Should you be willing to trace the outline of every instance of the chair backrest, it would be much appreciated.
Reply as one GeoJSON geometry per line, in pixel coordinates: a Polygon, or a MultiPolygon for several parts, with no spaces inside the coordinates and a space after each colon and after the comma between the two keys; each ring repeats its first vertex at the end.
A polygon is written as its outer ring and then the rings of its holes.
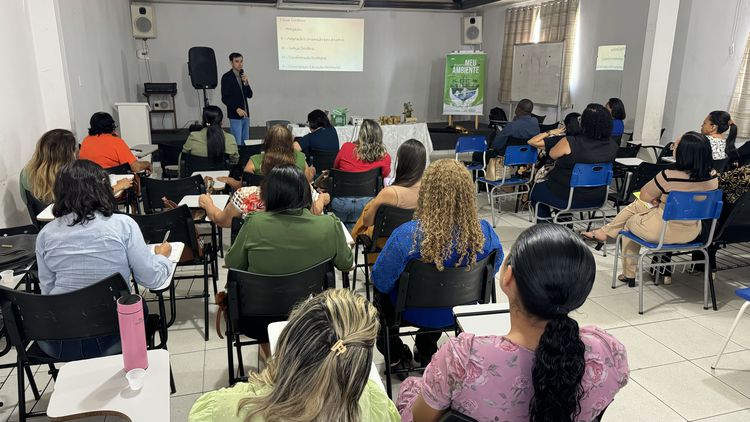
{"type": "Polygon", "coordinates": [[[553,122],[555,123],[548,124],[544,124],[540,123],[540,132],[545,132],[553,130],[558,128],[559,126],[559,122],[553,122]]]}
{"type": "Polygon", "coordinates": [[[41,222],[37,219],[37,215],[41,213],[41,212],[48,206],[38,199],[28,190],[23,190],[26,198],[26,205],[32,224],[37,227],[41,227],[41,222]]]}
{"type": "Polygon", "coordinates": [[[117,175],[132,174],[132,170],[129,163],[125,163],[112,167],[111,167],[104,169],[108,174],[117,175]]]}
{"type": "Polygon", "coordinates": [[[663,217],[664,221],[677,220],[695,220],[718,219],[720,216],[723,204],[722,197],[722,191],[718,189],[717,190],[698,192],[686,192],[670,191],[664,208],[663,217]]]}
{"type": "Polygon", "coordinates": [[[462,136],[458,138],[455,149],[456,154],[460,153],[477,152],[485,152],[487,149],[487,141],[485,136],[462,136]]]}
{"type": "Polygon", "coordinates": [[[409,261],[398,282],[398,295],[395,308],[398,316],[406,308],[444,308],[475,303],[490,303],[494,278],[494,267],[496,251],[493,252],[470,268],[462,267],[446,267],[440,272],[433,264],[414,260],[409,261]]]}
{"type": "Polygon", "coordinates": [[[250,172],[242,172],[242,186],[260,186],[264,180],[264,176],[260,175],[250,172]]]}
{"type": "Polygon", "coordinates": [[[183,153],[182,158],[183,162],[181,175],[185,177],[189,176],[195,172],[200,171],[206,171],[225,170],[229,169],[228,158],[226,154],[218,160],[207,157],[201,157],[185,153],[183,153]]]}
{"type": "Polygon", "coordinates": [[[331,198],[340,197],[375,197],[382,188],[383,184],[381,174],[381,168],[377,167],[364,172],[348,172],[336,169],[330,169],[331,182],[330,185],[330,194],[331,198]]]}
{"type": "Polygon", "coordinates": [[[736,150],[739,158],[739,166],[743,166],[749,163],[750,163],[750,142],[746,142],[736,150]]]}
{"type": "Polygon", "coordinates": [[[538,154],[537,149],[528,145],[511,145],[506,148],[504,163],[505,166],[528,165],[532,165],[537,162],[538,154]]]}
{"type": "Polygon", "coordinates": [[[179,162],[179,156],[182,150],[182,145],[158,144],[159,159],[162,168],[168,165],[177,165],[179,162]]]}
{"type": "Polygon", "coordinates": [[[328,260],[308,269],[291,274],[281,275],[263,275],[229,268],[227,279],[228,315],[233,327],[238,327],[239,317],[248,316],[257,316],[282,317],[287,316],[297,303],[328,288],[333,288],[335,284],[335,277],[332,261],[328,260]]]}
{"type": "Polygon", "coordinates": [[[54,295],[42,295],[13,290],[0,287],[0,302],[2,306],[3,316],[11,342],[25,361],[25,346],[29,341],[40,340],[67,340],[87,338],[115,334],[119,332],[116,301],[123,294],[129,294],[129,286],[118,272],[101,281],[73,292],[54,295]]]}
{"type": "Polygon", "coordinates": [[[312,166],[313,165],[318,173],[324,170],[329,170],[333,168],[334,162],[336,157],[338,153],[337,151],[327,151],[312,149],[310,153],[312,166]]]}
{"type": "Polygon", "coordinates": [[[671,164],[658,164],[643,162],[636,167],[635,175],[629,189],[630,193],[640,190],[645,184],[652,180],[662,171],[671,167],[671,164]]]}
{"type": "Polygon", "coordinates": [[[663,147],[657,158],[657,162],[662,159],[666,157],[671,157],[673,154],[673,148],[674,142],[669,142],[663,147]]]}
{"type": "MultiPolygon", "coordinates": [[[[638,154],[642,144],[628,144],[623,147],[619,147],[617,153],[617,158],[635,158],[638,154]]],[[[619,144],[619,140],[617,143],[619,144]]]]}
{"type": "Polygon", "coordinates": [[[750,242],[750,192],[747,192],[738,199],[734,204],[719,228],[714,240],[724,243],[739,243],[750,242]]]}
{"type": "Polygon", "coordinates": [[[526,138],[522,138],[512,137],[512,136],[507,138],[506,142],[506,146],[521,146],[528,145],[528,139],[526,138]]]}
{"type": "Polygon", "coordinates": [[[232,217],[230,236],[230,244],[234,244],[236,238],[244,223],[244,218],[238,217],[234,217],[233,219],[232,217]]]}
{"type": "Polygon", "coordinates": [[[190,210],[185,204],[176,208],[157,213],[137,215],[131,215],[138,225],[146,243],[153,244],[161,243],[167,231],[170,231],[169,242],[183,242],[186,249],[190,248],[196,257],[199,246],[197,242],[195,225],[190,210]]]}
{"type": "Polygon", "coordinates": [[[288,126],[290,124],[290,120],[269,120],[267,121],[266,122],[266,128],[269,129],[273,126],[278,125],[288,126]]]}
{"type": "Polygon", "coordinates": [[[141,178],[141,191],[145,213],[152,213],[160,211],[164,209],[162,197],[166,197],[178,204],[185,195],[197,195],[205,193],[205,186],[203,178],[199,175],[173,180],[164,180],[149,178],[141,178]]]}
{"type": "Polygon", "coordinates": [[[22,234],[38,234],[39,230],[36,226],[32,225],[21,226],[11,227],[3,229],[0,229],[0,237],[11,236],[22,234]]]}
{"type": "Polygon", "coordinates": [[[622,143],[623,134],[619,134],[621,135],[617,135],[611,136],[611,139],[621,148],[625,147],[628,145],[622,143]]]}
{"type": "Polygon", "coordinates": [[[390,237],[394,230],[403,224],[413,219],[414,210],[400,208],[388,205],[380,205],[376,213],[375,218],[372,235],[371,252],[375,252],[378,250],[377,239],[390,237]]]}
{"type": "Polygon", "coordinates": [[[712,168],[718,172],[723,172],[725,168],[729,163],[730,159],[728,156],[727,158],[719,160],[712,160],[712,168]]]}
{"type": "Polygon", "coordinates": [[[546,115],[537,115],[532,113],[531,115],[537,119],[539,124],[541,125],[543,124],[546,117],[546,115]]]}
{"type": "Polygon", "coordinates": [[[612,167],[612,163],[579,163],[574,166],[570,181],[570,187],[573,188],[592,187],[609,186],[612,180],[613,174],[612,167]]]}

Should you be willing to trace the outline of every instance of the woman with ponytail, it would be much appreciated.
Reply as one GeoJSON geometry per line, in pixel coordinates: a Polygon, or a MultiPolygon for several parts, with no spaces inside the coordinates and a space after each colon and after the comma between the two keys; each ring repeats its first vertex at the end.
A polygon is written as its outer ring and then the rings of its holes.
{"type": "MultiPolygon", "coordinates": [[[[206,106],[203,110],[203,128],[199,131],[191,132],[186,142],[183,147],[182,153],[190,154],[194,156],[203,157],[208,157],[216,161],[222,161],[225,155],[228,156],[231,164],[237,164],[239,157],[238,149],[233,135],[222,130],[223,113],[219,107],[215,106],[206,106]]],[[[184,177],[191,175],[181,175],[184,177]]]]}
{"type": "Polygon", "coordinates": [[[592,421],[601,414],[628,380],[629,372],[625,349],[620,342],[599,328],[591,326],[580,327],[569,314],[584,303],[592,288],[596,271],[595,261],[588,247],[572,232],[562,226],[545,224],[531,227],[520,234],[501,269],[500,284],[510,303],[510,332],[503,336],[477,336],[465,332],[443,345],[426,368],[422,378],[409,378],[402,383],[397,406],[405,422],[437,421],[450,407],[479,421],[570,422],[592,421]]]}
{"type": "Polygon", "coordinates": [[[401,421],[398,413],[382,388],[369,378],[373,355],[373,348],[379,327],[377,311],[365,298],[346,289],[326,291],[298,305],[290,315],[289,322],[281,333],[275,353],[262,373],[251,373],[249,381],[202,395],[192,407],[188,421],[193,422],[394,422],[401,421]]]}
{"type": "MultiPolygon", "coordinates": [[[[730,163],[738,160],[737,150],[735,144],[737,133],[737,127],[731,119],[730,114],[725,111],[718,110],[710,112],[704,120],[701,127],[701,133],[709,139],[712,151],[712,157],[714,161],[729,159],[730,163]],[[723,135],[727,132],[725,137],[723,135]]],[[[718,171],[724,170],[722,169],[715,169],[718,171]]]]}

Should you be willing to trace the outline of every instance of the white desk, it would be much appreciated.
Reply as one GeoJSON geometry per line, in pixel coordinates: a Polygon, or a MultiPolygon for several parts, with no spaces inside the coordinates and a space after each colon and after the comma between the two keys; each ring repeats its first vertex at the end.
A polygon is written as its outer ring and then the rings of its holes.
{"type": "Polygon", "coordinates": [[[52,209],[54,204],[50,204],[41,212],[37,215],[37,220],[38,220],[42,222],[48,222],[54,220],[55,217],[52,213],[52,209]]]}
{"type": "Polygon", "coordinates": [[[676,161],[675,158],[671,156],[665,156],[667,157],[663,157],[660,159],[666,162],[673,163],[677,162],[676,161]]]}
{"type": "Polygon", "coordinates": [[[214,181],[214,189],[221,190],[225,188],[225,183],[216,179],[219,177],[229,177],[229,170],[220,170],[218,171],[201,171],[192,173],[191,177],[192,176],[200,175],[202,177],[211,177],[214,181]]]}
{"type": "Polygon", "coordinates": [[[508,333],[510,329],[510,317],[509,313],[498,313],[498,311],[509,310],[509,304],[505,303],[491,303],[489,304],[481,304],[457,306],[453,308],[453,312],[462,331],[479,335],[504,335],[508,333]]]}
{"type": "Polygon", "coordinates": [[[158,146],[151,144],[139,144],[134,146],[130,147],[130,149],[137,158],[142,158],[152,154],[158,150],[158,146]]]}
{"type": "Polygon", "coordinates": [[[261,139],[249,139],[243,141],[244,145],[249,146],[257,145],[261,145],[263,142],[263,140],[261,139]]]}
{"type": "MultiPolygon", "coordinates": [[[[190,208],[200,208],[198,200],[200,195],[187,195],[179,202],[178,206],[186,205],[190,208]]],[[[230,198],[230,195],[219,194],[215,195],[212,194],[211,197],[216,207],[223,210],[225,206],[228,202],[230,198]]]]}
{"type": "Polygon", "coordinates": [[[114,415],[134,422],[170,421],[170,409],[169,354],[166,349],[148,351],[149,367],[146,371],[143,387],[138,391],[134,391],[129,388],[123,368],[122,354],[98,358],[70,362],[61,367],[47,409],[47,414],[51,421],[68,420],[75,417],[106,415],[114,415]]]}
{"type": "MultiPolygon", "coordinates": [[[[270,344],[271,351],[272,355],[275,351],[276,344],[283,329],[286,325],[288,321],[283,321],[279,322],[274,322],[268,325],[269,344],[270,344]]],[[[385,387],[374,362],[371,365],[371,369],[368,378],[373,381],[385,391],[385,387]]]]}
{"type": "Polygon", "coordinates": [[[636,167],[642,163],[644,162],[644,160],[637,158],[617,158],[616,157],[615,162],[624,166],[632,167],[636,167]]]}
{"type": "Polygon", "coordinates": [[[354,246],[355,242],[351,235],[351,233],[344,224],[343,222],[340,222],[343,231],[344,231],[347,243],[350,246],[354,246]]]}

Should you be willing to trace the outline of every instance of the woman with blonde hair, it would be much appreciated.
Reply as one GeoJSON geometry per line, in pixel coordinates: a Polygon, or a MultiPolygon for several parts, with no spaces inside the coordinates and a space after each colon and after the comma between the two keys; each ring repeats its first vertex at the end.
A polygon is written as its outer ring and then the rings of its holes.
{"type": "Polygon", "coordinates": [[[379,328],[377,312],[364,298],[345,289],[326,291],[299,304],[292,312],[288,323],[280,335],[276,351],[263,372],[251,375],[248,382],[205,394],[195,402],[188,417],[190,422],[226,421],[263,422],[297,421],[302,422],[361,422],[400,421],[400,416],[382,388],[368,378],[373,358],[373,347],[379,328]]]}
{"type": "Polygon", "coordinates": [[[35,151],[31,159],[22,170],[20,176],[21,198],[26,203],[25,191],[29,191],[34,197],[43,203],[48,204],[53,202],[53,190],[55,179],[61,167],[70,164],[76,160],[77,150],[76,139],[71,131],[63,129],[53,129],[43,134],[37,143],[35,151]]]}
{"type": "MultiPolygon", "coordinates": [[[[384,145],[382,131],[378,123],[373,120],[365,119],[362,123],[357,141],[344,143],[335,159],[333,168],[349,172],[364,172],[376,168],[380,168],[382,177],[387,178],[391,171],[391,158],[384,145]]],[[[366,205],[374,197],[340,197],[333,200],[331,205],[335,214],[351,229],[366,205]]]]}
{"type": "MultiPolygon", "coordinates": [[[[387,324],[394,325],[394,303],[397,296],[396,282],[409,261],[416,260],[434,264],[441,271],[446,267],[465,267],[473,265],[496,250],[495,271],[499,269],[503,259],[503,251],[498,237],[488,222],[478,218],[475,190],[471,175],[462,163],[449,159],[443,159],[432,163],[424,173],[413,221],[403,224],[393,232],[372,269],[372,279],[376,288],[375,303],[380,312],[381,325],[387,324]]],[[[423,328],[443,328],[454,325],[452,309],[407,309],[403,314],[403,319],[423,328]]],[[[417,360],[426,365],[437,348],[437,338],[432,335],[418,334],[415,339],[417,360]]],[[[389,340],[393,365],[405,364],[412,359],[411,353],[398,337],[393,337],[389,340]]],[[[379,340],[377,348],[383,352],[383,346],[379,340]]]]}

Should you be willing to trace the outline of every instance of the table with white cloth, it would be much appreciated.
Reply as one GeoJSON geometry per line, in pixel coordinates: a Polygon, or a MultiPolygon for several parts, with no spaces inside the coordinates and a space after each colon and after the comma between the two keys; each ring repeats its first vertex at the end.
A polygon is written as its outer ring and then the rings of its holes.
{"type": "MultiPolygon", "coordinates": [[[[426,123],[412,123],[414,124],[381,125],[383,136],[383,141],[392,161],[392,171],[395,167],[395,161],[398,148],[401,144],[410,139],[415,139],[423,143],[425,147],[428,161],[433,148],[428,128],[426,123]]],[[[347,125],[335,127],[338,137],[340,146],[347,142],[356,141],[359,134],[359,126],[347,125]]],[[[311,132],[308,127],[293,126],[292,130],[294,137],[301,137],[311,132]]]]}

